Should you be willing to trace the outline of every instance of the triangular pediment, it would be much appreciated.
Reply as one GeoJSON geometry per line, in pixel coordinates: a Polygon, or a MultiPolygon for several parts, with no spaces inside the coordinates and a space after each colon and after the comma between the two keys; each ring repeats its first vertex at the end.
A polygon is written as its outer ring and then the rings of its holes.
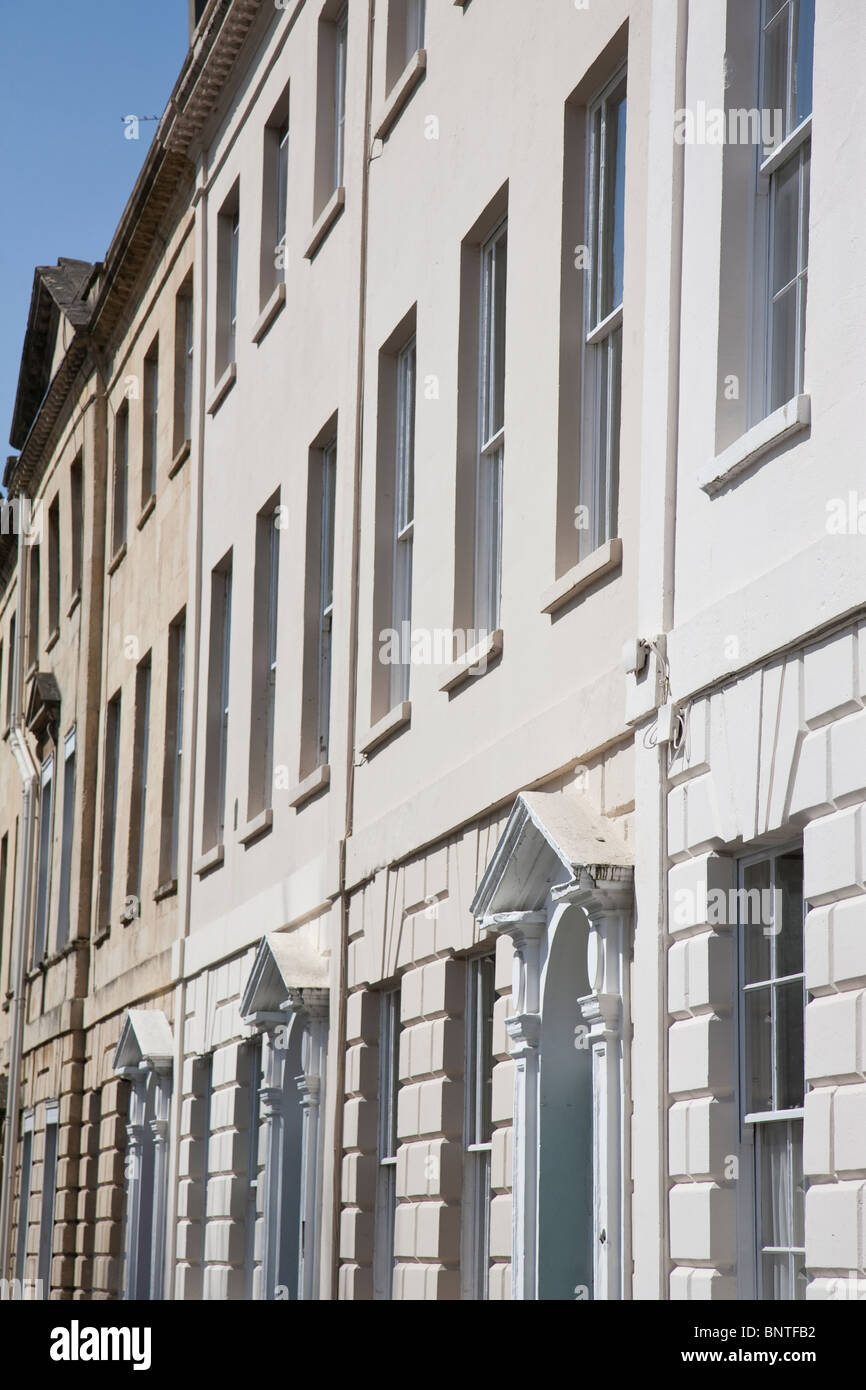
{"type": "Polygon", "coordinates": [[[586,876],[594,881],[610,877],[611,871],[630,870],[634,862],[633,850],[615,824],[595,810],[586,794],[570,788],[560,792],[523,792],[517,798],[505,828],[483,876],[470,908],[474,917],[483,918],[499,913],[542,911],[551,889],[559,888],[586,876]]]}
{"type": "Polygon", "coordinates": [[[240,1013],[245,1022],[254,1021],[257,1017],[278,1015],[295,991],[309,989],[327,989],[329,981],[329,962],[304,934],[293,932],[267,934],[261,941],[240,1001],[240,1013]]]}
{"type": "Polygon", "coordinates": [[[163,1011],[154,1009],[130,1009],[127,1013],[116,1049],[113,1063],[115,1071],[123,1071],[130,1068],[137,1069],[143,1064],[158,1070],[168,1070],[172,1064],[174,1046],[172,1029],[163,1011]]]}

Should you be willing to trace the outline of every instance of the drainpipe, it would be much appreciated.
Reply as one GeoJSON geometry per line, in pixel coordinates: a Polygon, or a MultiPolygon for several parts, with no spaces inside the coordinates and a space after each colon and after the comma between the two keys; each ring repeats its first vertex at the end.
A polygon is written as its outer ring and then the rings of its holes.
{"type": "Polygon", "coordinates": [[[23,1045],[26,950],[32,888],[32,854],[35,837],[37,770],[23,730],[20,699],[25,637],[26,570],[24,526],[18,522],[18,577],[17,581],[19,612],[14,653],[13,686],[9,741],[21,777],[22,795],[20,833],[18,838],[13,933],[15,948],[12,964],[12,997],[10,1007],[10,1050],[6,1132],[0,1198],[0,1275],[5,1276],[9,1269],[12,1201],[16,1168],[21,1088],[21,1064],[23,1045]]]}
{"type": "Polygon", "coordinates": [[[376,0],[368,0],[367,62],[364,122],[364,157],[362,181],[355,443],[351,572],[352,578],[349,643],[350,650],[346,758],[347,776],[345,834],[339,850],[340,936],[338,959],[337,1004],[329,1046],[333,1047],[336,1060],[334,1091],[334,1140],[332,1204],[331,1298],[337,1300],[339,1291],[339,1246],[343,1121],[343,1102],[345,1075],[349,899],[346,881],[346,859],[347,843],[353,832],[354,764],[356,724],[359,580],[361,511],[361,487],[364,427],[365,358],[367,300],[370,166],[372,159],[372,95],[376,0]]]}

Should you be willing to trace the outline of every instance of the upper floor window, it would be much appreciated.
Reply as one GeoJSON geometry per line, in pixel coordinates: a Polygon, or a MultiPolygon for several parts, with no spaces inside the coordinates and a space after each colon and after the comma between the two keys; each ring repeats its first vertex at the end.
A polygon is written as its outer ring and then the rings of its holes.
{"type": "Polygon", "coordinates": [[[217,312],[216,375],[218,380],[236,360],[238,303],[239,247],[239,185],[236,184],[220,210],[218,221],[217,250],[217,312]]]}
{"type": "Polygon", "coordinates": [[[27,653],[28,667],[37,663],[39,654],[40,590],[40,546],[32,545],[29,551],[28,580],[28,642],[27,653]]]}
{"type": "Polygon", "coordinates": [[[287,87],[273,109],[264,130],[260,283],[260,308],[264,310],[275,291],[285,280],[287,257],[287,234],[290,137],[290,93],[287,87]]]}
{"type": "Polygon", "coordinates": [[[319,23],[314,210],[316,219],[324,212],[335,193],[344,184],[348,33],[348,6],[336,0],[328,0],[319,23]]]}
{"type": "MultiPolygon", "coordinates": [[[[396,478],[395,483],[393,597],[392,627],[399,636],[402,656],[407,657],[410,644],[402,639],[411,627],[414,525],[415,408],[416,398],[416,341],[414,335],[400,353],[397,360],[396,478]]],[[[408,700],[411,666],[408,658],[391,665],[391,707],[408,700]]]]}
{"type": "Polygon", "coordinates": [[[278,491],[256,518],[252,670],[248,815],[253,818],[272,805],[277,664],[279,560],[282,515],[278,491]]]}
{"type": "Polygon", "coordinates": [[[751,1197],[749,1243],[753,1252],[753,1291],[758,1299],[792,1300],[805,1297],[805,1201],[803,1171],[804,1059],[803,854],[800,849],[779,853],[766,853],[742,859],[739,866],[740,1026],[741,1123],[744,1143],[749,1157],[751,1197]]]}
{"type": "MultiPolygon", "coordinates": [[[[151,675],[151,656],[149,652],[139,664],[136,673],[133,760],[130,815],[129,856],[127,872],[127,896],[140,902],[143,886],[145,829],[150,733],[151,675]]],[[[131,915],[140,915],[140,906],[133,909],[131,915]]]]}
{"type": "Polygon", "coordinates": [[[394,1230],[397,1202],[397,1109],[399,1082],[400,987],[384,991],[380,998],[379,1044],[379,1076],[378,1175],[375,1214],[374,1275],[374,1298],[388,1300],[392,1297],[394,1254],[394,1230]]]}
{"type": "Polygon", "coordinates": [[[162,802],[162,836],[160,852],[160,886],[177,882],[181,808],[185,666],[185,612],[172,625],[169,632],[162,802]]]}
{"type": "Polygon", "coordinates": [[[389,91],[395,84],[416,53],[425,47],[426,9],[426,0],[390,0],[388,23],[387,82],[389,91]]]}
{"type": "Polygon", "coordinates": [[[58,630],[60,618],[60,506],[59,497],[55,497],[50,504],[48,515],[48,622],[49,636],[58,630]]]}
{"type": "Polygon", "coordinates": [[[38,855],[32,962],[37,964],[46,953],[48,945],[48,924],[52,860],[54,757],[53,753],[46,760],[41,771],[41,792],[39,806],[38,855]]]}
{"type": "Polygon", "coordinates": [[[175,459],[191,439],[192,425],[192,400],[194,356],[192,280],[190,275],[177,294],[175,305],[173,417],[172,452],[175,459]]]}
{"type": "Polygon", "coordinates": [[[329,746],[334,585],[335,494],[337,442],[335,438],[322,452],[321,477],[321,524],[319,602],[319,689],[318,712],[318,763],[328,763],[329,746]]]}
{"type": "Polygon", "coordinates": [[[126,541],[127,515],[129,404],[125,398],[119,407],[115,416],[113,488],[112,539],[112,554],[116,555],[126,541]]]}
{"type": "Polygon", "coordinates": [[[621,70],[588,110],[588,182],[586,244],[588,249],[588,291],[585,297],[585,327],[582,395],[584,415],[580,477],[580,505],[587,510],[589,525],[581,530],[581,559],[617,534],[622,367],[626,119],[626,76],[621,70]]]}
{"type": "Polygon", "coordinates": [[[144,508],[156,491],[157,482],[159,407],[159,346],[157,338],[149,350],[144,363],[144,419],[140,507],[144,508]]]}
{"type": "Polygon", "coordinates": [[[113,889],[115,850],[115,831],[117,814],[121,736],[121,696],[119,692],[109,701],[106,712],[104,746],[100,872],[99,915],[100,927],[106,929],[110,926],[113,889]]]}
{"type": "Polygon", "coordinates": [[[759,233],[768,243],[763,400],[758,415],[770,413],[803,391],[808,263],[813,51],[815,0],[762,0],[761,65],[762,107],[775,118],[768,124],[776,139],[761,150],[758,177],[759,233]]]}
{"type": "Polygon", "coordinates": [[[71,567],[70,582],[73,595],[80,591],[82,580],[83,532],[83,465],[82,456],[78,455],[70,470],[70,521],[71,543],[71,567]]]}
{"type": "Polygon", "coordinates": [[[229,712],[232,586],[232,556],[230,552],[212,573],[209,666],[208,678],[203,848],[207,850],[223,844],[225,827],[229,712]]]}
{"type": "Polygon", "coordinates": [[[479,383],[479,419],[476,494],[474,619],[476,631],[489,632],[499,627],[501,587],[502,497],[505,440],[504,415],[506,344],[507,221],[503,221],[481,248],[480,322],[478,371],[479,383]]]}
{"type": "Polygon", "coordinates": [[[73,843],[75,824],[75,790],[76,786],[75,733],[74,729],[67,734],[64,743],[64,765],[60,878],[58,901],[57,936],[57,949],[61,949],[69,941],[70,927],[70,899],[73,843]]]}

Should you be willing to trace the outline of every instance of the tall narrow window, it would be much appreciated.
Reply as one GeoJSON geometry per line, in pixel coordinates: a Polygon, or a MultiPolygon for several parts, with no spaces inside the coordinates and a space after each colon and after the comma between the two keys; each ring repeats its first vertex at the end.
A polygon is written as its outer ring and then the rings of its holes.
{"type": "Polygon", "coordinates": [[[68,944],[70,931],[70,896],[73,842],[75,822],[75,789],[76,785],[75,734],[74,728],[64,739],[64,756],[62,834],[57,929],[57,950],[68,944]]]}
{"type": "Polygon", "coordinates": [[[60,521],[59,498],[55,497],[50,505],[48,515],[48,618],[49,636],[59,629],[60,614],[60,521]]]}
{"type": "MultiPolygon", "coordinates": [[[[400,636],[400,656],[407,658],[412,645],[404,642],[405,625],[411,630],[414,520],[415,409],[416,395],[416,341],[414,336],[399,354],[397,365],[397,395],[396,458],[392,627],[400,636]]],[[[409,699],[411,663],[406,659],[391,666],[391,707],[409,699]]]]}
{"type": "Polygon", "coordinates": [[[157,338],[147,354],[144,364],[144,386],[143,417],[144,421],[141,486],[141,508],[145,507],[151,497],[155,495],[157,486],[159,412],[159,346],[157,338]]]}
{"type": "Polygon", "coordinates": [[[53,821],[54,754],[46,759],[42,768],[39,813],[39,840],[33,946],[33,964],[39,962],[47,952],[47,931],[51,885],[53,821]]]}
{"type": "Polygon", "coordinates": [[[119,691],[108,703],[106,713],[104,759],[100,891],[99,907],[100,927],[107,930],[111,921],[115,850],[115,831],[118,796],[118,775],[120,752],[121,712],[121,697],[119,691]]]}
{"type": "Polygon", "coordinates": [[[329,753],[331,681],[332,667],[333,601],[336,464],[337,445],[335,440],[323,450],[322,461],[321,551],[320,584],[319,661],[318,738],[318,763],[328,763],[329,753]]]}
{"type": "Polygon", "coordinates": [[[208,683],[207,750],[205,777],[204,838],[203,849],[207,851],[223,843],[225,826],[228,741],[231,622],[232,558],[230,553],[212,573],[209,669],[208,683]]]}
{"type": "Polygon", "coordinates": [[[479,431],[476,479],[475,582],[474,619],[476,631],[491,632],[499,626],[501,582],[502,506],[502,482],[505,442],[504,415],[506,336],[507,224],[503,222],[481,248],[481,286],[479,352],[479,431]]]}
{"type": "Polygon", "coordinates": [[[782,112],[782,124],[776,144],[763,147],[759,168],[758,193],[770,195],[758,201],[769,210],[769,267],[767,300],[765,410],[771,413],[803,390],[808,259],[813,52],[815,0],[763,0],[761,69],[762,73],[762,107],[770,113],[782,112]]]}
{"type": "Polygon", "coordinates": [[[73,595],[80,592],[82,581],[83,527],[83,464],[80,454],[73,464],[70,471],[70,524],[71,546],[71,567],[70,582],[73,595]]]}
{"type": "Polygon", "coordinates": [[[40,1282],[42,1297],[47,1299],[50,1294],[54,1230],[58,1144],[59,1105],[55,1102],[46,1105],[46,1125],[44,1137],[41,1208],[37,1273],[37,1278],[40,1282]]]}
{"type": "Polygon", "coordinates": [[[192,281],[191,274],[184,283],[177,295],[175,303],[174,360],[172,453],[175,459],[191,438],[192,412],[193,363],[194,359],[192,281]]]}
{"type": "Polygon", "coordinates": [[[335,189],[341,186],[344,179],[345,147],[346,95],[348,19],[348,6],[344,6],[336,19],[336,59],[334,77],[334,126],[335,130],[334,151],[334,174],[333,185],[335,189]]]}
{"type": "Polygon", "coordinates": [[[275,249],[277,277],[279,281],[285,280],[285,251],[288,193],[289,125],[287,115],[277,130],[276,206],[275,231],[275,249]]]}
{"type": "Polygon", "coordinates": [[[407,64],[416,51],[423,49],[425,44],[426,0],[407,0],[406,36],[405,55],[407,64]]]}
{"type": "Polygon", "coordinates": [[[254,591],[249,787],[248,794],[248,814],[251,819],[272,805],[277,654],[280,527],[281,516],[278,492],[257,516],[254,591]]]}
{"type": "Polygon", "coordinates": [[[28,1240],[29,1237],[34,1119],[32,1112],[22,1117],[22,1155],[19,1179],[18,1222],[14,1278],[21,1284],[25,1278],[28,1240]]]}
{"type": "Polygon", "coordinates": [[[752,856],[740,862],[738,903],[740,911],[740,1061],[742,1134],[747,1153],[753,1157],[754,1294],[758,1299],[788,1300],[805,1298],[805,1200],[803,1170],[804,1062],[803,854],[800,848],[781,853],[752,856]]]}
{"type": "Polygon", "coordinates": [[[6,906],[8,867],[8,831],[0,840],[0,992],[2,992],[2,970],[4,958],[6,915],[6,906]]]}
{"type": "Polygon", "coordinates": [[[29,600],[28,667],[38,663],[39,649],[40,591],[40,553],[41,547],[34,545],[29,548],[29,600]]]}
{"type": "Polygon", "coordinates": [[[246,1044],[248,1112],[247,1117],[247,1181],[244,1220],[244,1296],[249,1302],[253,1299],[255,1291],[256,1243],[256,1230],[258,1215],[259,1133],[262,1069],[262,1042],[259,1034],[246,1044]]]}
{"type": "Polygon", "coordinates": [[[185,676],[185,615],[181,615],[170,627],[169,638],[166,702],[166,726],[164,750],[162,809],[162,835],[160,859],[160,885],[176,884],[178,876],[178,862],[181,802],[185,676]]]}
{"type": "Polygon", "coordinates": [[[394,1233],[397,1199],[396,1177],[398,1140],[397,1135],[397,1107],[399,1080],[400,992],[398,987],[382,993],[380,1003],[379,1051],[379,1083],[378,1178],[376,1199],[374,1297],[388,1301],[392,1296],[394,1253],[394,1233]]]}
{"type": "Polygon", "coordinates": [[[464,1291],[467,1298],[483,1300],[488,1296],[490,1205],[491,1199],[492,1109],[494,957],[487,956],[469,961],[467,971],[465,1107],[465,1156],[464,1179],[465,1202],[464,1257],[464,1291]]]}
{"type": "Polygon", "coordinates": [[[213,1123],[213,1089],[214,1079],[213,1052],[199,1060],[203,1098],[202,1139],[202,1245],[203,1259],[206,1259],[206,1244],[208,1217],[208,1200],[211,1174],[210,1151],[213,1123]]]}
{"type": "Polygon", "coordinates": [[[126,540],[128,476],[128,442],[129,416],[128,401],[124,400],[118,409],[115,419],[112,532],[112,554],[116,555],[126,540]]]}
{"type": "Polygon", "coordinates": [[[583,376],[584,432],[581,454],[580,505],[587,509],[589,525],[580,531],[582,557],[616,535],[619,474],[623,303],[626,123],[626,76],[620,71],[588,111],[588,181],[586,242],[589,249],[588,291],[585,297],[585,334],[583,376]]]}
{"type": "Polygon", "coordinates": [[[217,268],[218,282],[216,361],[216,375],[219,380],[236,359],[238,298],[239,252],[239,184],[236,184],[221,209],[218,220],[217,268]]]}
{"type": "Polygon", "coordinates": [[[139,664],[136,672],[133,768],[131,796],[130,835],[127,884],[127,896],[140,899],[142,894],[148,769],[151,679],[151,658],[149,652],[139,664]]]}
{"type": "Polygon", "coordinates": [[[9,651],[7,669],[6,704],[6,721],[8,725],[11,721],[14,699],[16,656],[16,616],[14,612],[10,620],[9,635],[9,651]]]}

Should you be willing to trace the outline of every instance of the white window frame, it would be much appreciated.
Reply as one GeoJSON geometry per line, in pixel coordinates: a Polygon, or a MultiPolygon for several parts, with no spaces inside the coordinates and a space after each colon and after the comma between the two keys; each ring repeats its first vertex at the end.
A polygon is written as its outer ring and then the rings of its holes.
{"type": "Polygon", "coordinates": [[[781,140],[773,147],[756,146],[755,242],[754,259],[761,272],[755,277],[754,312],[755,318],[753,364],[750,376],[750,424],[755,424],[803,392],[805,379],[805,336],[808,281],[809,236],[809,198],[812,116],[811,110],[798,122],[796,118],[794,40],[802,0],[784,0],[774,16],[768,18],[767,0],[759,0],[759,90],[762,111],[766,105],[767,31],[785,15],[788,24],[786,94],[783,114],[784,126],[781,140]],[[776,223],[780,184],[797,163],[796,268],[794,276],[774,290],[776,223]],[[796,295],[793,377],[792,390],[777,393],[774,380],[774,304],[790,294],[796,295]]]}
{"type": "Polygon", "coordinates": [[[502,501],[505,437],[504,423],[506,372],[507,267],[508,219],[506,215],[481,246],[480,259],[479,353],[478,376],[478,437],[475,500],[474,618],[476,633],[489,633],[499,628],[502,572],[502,501]],[[499,271],[498,261],[505,253],[505,292],[502,299],[503,323],[497,323],[496,298],[499,271]],[[502,380],[498,383],[495,376],[500,335],[503,339],[502,380]],[[497,388],[501,396],[502,423],[496,419],[497,388]]]}
{"type": "MultiPolygon", "coordinates": [[[[135,878],[128,877],[128,894],[141,899],[143,885],[145,828],[147,797],[147,778],[149,754],[152,675],[151,653],[139,663],[136,674],[136,698],[134,744],[135,772],[139,780],[137,802],[133,809],[134,821],[137,836],[136,849],[135,878]]],[[[133,792],[136,783],[133,779],[133,792]]]]}
{"type": "MultiPolygon", "coordinates": [[[[411,626],[414,524],[416,399],[417,385],[417,341],[414,333],[397,356],[396,463],[393,562],[392,628],[401,635],[401,653],[403,649],[402,636],[405,622],[411,626]]],[[[410,689],[411,662],[407,660],[390,665],[390,703],[392,708],[409,699],[410,689]]]]}
{"type": "Polygon", "coordinates": [[[174,745],[172,755],[172,814],[170,832],[169,861],[169,880],[177,881],[178,870],[184,730],[185,668],[186,626],[185,615],[170,629],[170,640],[174,646],[170,658],[174,665],[174,688],[172,692],[174,704],[174,745]]]}
{"type": "Polygon", "coordinates": [[[277,522],[281,519],[278,502],[269,521],[268,552],[267,635],[267,661],[264,720],[265,737],[263,753],[264,760],[263,779],[264,806],[270,808],[273,798],[274,740],[275,728],[279,598],[279,557],[281,529],[277,522]]]}
{"type": "MultiPolygon", "coordinates": [[[[746,995],[771,984],[771,1049],[776,1042],[775,985],[805,980],[804,970],[785,976],[776,976],[772,965],[769,980],[746,982],[745,929],[757,930],[753,924],[744,924],[738,911],[737,936],[738,985],[738,1079],[741,1155],[739,1196],[740,1202],[740,1230],[738,1267],[740,1274],[740,1297],[764,1299],[760,1253],[776,1253],[776,1249],[762,1246],[761,1182],[760,1177],[762,1133],[771,1126],[786,1125],[789,1131],[789,1153],[799,1137],[799,1172],[803,1172],[803,1135],[804,1105],[786,1108],[774,1108],[755,1111],[747,1110],[749,1094],[746,1016],[746,995]]],[[[737,861],[737,888],[743,891],[745,871],[750,867],[767,861],[771,867],[770,892],[775,916],[776,861],[792,854],[803,854],[800,842],[743,855],[737,861]]],[[[800,1253],[805,1266],[805,1246],[786,1247],[793,1257],[800,1253]]],[[[775,961],[776,936],[769,934],[771,964],[775,961]]],[[[774,1093],[777,1079],[775,1061],[771,1069],[774,1093]]],[[[789,1210],[789,1223],[793,1226],[793,1212],[789,1210]]],[[[805,1011],[806,996],[804,983],[803,1005],[805,1011]]]]}
{"type": "Polygon", "coordinates": [[[193,297],[191,291],[183,296],[185,329],[183,415],[183,439],[181,443],[191,439],[192,425],[192,405],[194,354],[194,328],[193,297]]]}
{"type": "Polygon", "coordinates": [[[489,1295],[490,1249],[490,1219],[492,1195],[492,1078],[495,1061],[493,1049],[493,1013],[496,999],[494,954],[486,954],[466,961],[466,1010],[463,1234],[461,1255],[462,1295],[465,1300],[485,1301],[489,1295]],[[484,1017],[489,1003],[489,1025],[484,1017]]]}
{"type": "Polygon", "coordinates": [[[112,529],[112,552],[115,556],[126,541],[127,535],[129,448],[129,414],[128,399],[124,398],[115,415],[114,439],[113,496],[112,529]]]}
{"type": "Polygon", "coordinates": [[[374,1299],[385,1301],[393,1298],[394,1241],[397,1200],[397,1108],[399,1089],[399,1055],[401,992],[400,986],[382,991],[380,998],[379,1041],[379,1106],[377,1136],[377,1185],[375,1207],[374,1264],[374,1299]]]}
{"type": "Polygon", "coordinates": [[[217,845],[223,845],[225,833],[228,745],[228,730],[230,707],[231,608],[232,602],[232,567],[220,572],[223,588],[222,601],[220,689],[220,727],[219,732],[217,794],[218,800],[217,845]]]}
{"type": "Polygon", "coordinates": [[[69,940],[70,922],[72,853],[75,829],[76,751],[76,730],[74,726],[67,734],[64,740],[63,765],[63,800],[61,842],[60,879],[58,905],[56,949],[61,949],[69,940]]]}
{"type": "Polygon", "coordinates": [[[334,177],[333,186],[335,190],[343,185],[345,166],[345,133],[346,111],[348,24],[348,5],[344,5],[335,19],[335,56],[334,79],[334,177]]]}
{"type": "Polygon", "coordinates": [[[49,942],[49,930],[52,878],[54,806],[54,781],[55,757],[53,751],[43,762],[40,779],[39,828],[39,847],[37,863],[36,892],[34,920],[32,962],[34,966],[47,954],[49,942]]]}
{"type": "Polygon", "coordinates": [[[237,335],[239,254],[239,207],[236,207],[229,216],[228,296],[227,315],[227,366],[236,362],[237,335]]]}
{"type": "Polygon", "coordinates": [[[320,562],[318,656],[318,692],[317,765],[326,765],[329,759],[332,664],[335,523],[336,509],[336,486],[337,440],[336,435],[322,450],[321,467],[320,562]]]}
{"type": "Polygon", "coordinates": [[[404,0],[406,11],[405,23],[406,29],[405,59],[406,65],[410,62],[416,52],[424,49],[425,45],[426,19],[426,0],[404,0]]]}
{"type": "Polygon", "coordinates": [[[288,110],[274,133],[276,144],[276,187],[275,266],[277,283],[285,282],[285,253],[287,234],[288,204],[288,177],[290,134],[290,118],[288,110]]]}
{"type": "MultiPolygon", "coordinates": [[[[615,280],[615,242],[605,212],[616,203],[616,165],[611,172],[608,156],[611,124],[622,98],[625,102],[626,124],[624,135],[628,141],[627,64],[622,64],[589,106],[587,113],[586,234],[589,262],[584,299],[584,331],[582,377],[583,416],[579,502],[588,508],[590,525],[581,531],[581,560],[615,536],[618,528],[618,501],[622,399],[623,291],[616,302],[606,305],[603,298],[605,273],[610,269],[615,280]],[[612,198],[608,198],[609,176],[614,180],[612,198]]],[[[626,196],[625,171],[623,175],[623,203],[626,196]]],[[[624,277],[625,243],[623,238],[623,283],[624,277]]]]}

